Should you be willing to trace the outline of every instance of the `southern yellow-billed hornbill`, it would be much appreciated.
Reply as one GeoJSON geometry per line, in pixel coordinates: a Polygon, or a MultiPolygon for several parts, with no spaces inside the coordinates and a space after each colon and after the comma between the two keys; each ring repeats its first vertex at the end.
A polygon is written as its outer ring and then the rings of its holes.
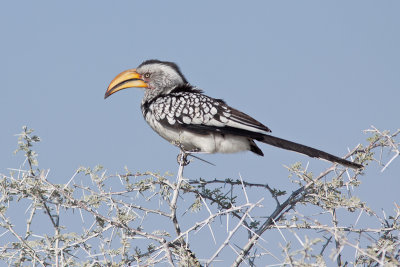
{"type": "Polygon", "coordinates": [[[127,70],[116,76],[110,84],[105,94],[105,98],[122,89],[133,87],[139,87],[146,88],[141,105],[143,115],[148,124],[162,137],[172,143],[177,144],[185,151],[190,152],[221,153],[231,153],[249,150],[263,157],[263,153],[254,140],[285,149],[301,153],[313,157],[335,162],[351,168],[361,168],[362,165],[343,159],[320,150],[269,135],[270,129],[250,116],[229,106],[222,99],[215,99],[207,96],[199,89],[189,84],[175,63],[156,60],[147,60],[134,69],[127,70]]]}

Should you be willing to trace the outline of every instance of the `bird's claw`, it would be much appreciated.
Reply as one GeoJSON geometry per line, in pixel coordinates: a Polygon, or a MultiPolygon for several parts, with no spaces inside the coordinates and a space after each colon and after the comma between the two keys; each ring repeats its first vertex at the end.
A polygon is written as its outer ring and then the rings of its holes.
{"type": "Polygon", "coordinates": [[[186,166],[190,163],[190,159],[189,161],[187,158],[189,154],[183,151],[182,151],[178,154],[177,159],[177,161],[179,165],[186,166]]]}

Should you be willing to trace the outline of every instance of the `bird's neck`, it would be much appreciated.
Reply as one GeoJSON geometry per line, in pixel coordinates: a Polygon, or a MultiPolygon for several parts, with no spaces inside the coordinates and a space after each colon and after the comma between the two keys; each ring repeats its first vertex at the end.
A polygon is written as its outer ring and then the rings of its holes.
{"type": "Polygon", "coordinates": [[[145,90],[145,93],[141,103],[142,111],[147,111],[152,102],[153,102],[159,98],[159,97],[163,97],[168,95],[175,88],[167,89],[163,89],[161,90],[156,88],[154,89],[149,89],[145,90]]]}
{"type": "Polygon", "coordinates": [[[141,103],[142,107],[147,107],[154,101],[158,98],[167,96],[171,94],[182,93],[180,92],[193,93],[202,93],[202,90],[199,89],[193,86],[188,83],[184,84],[182,84],[171,88],[169,89],[163,88],[162,90],[156,89],[148,89],[146,90],[143,98],[141,103]]]}
{"type": "Polygon", "coordinates": [[[158,97],[163,94],[162,90],[156,88],[154,89],[146,89],[144,95],[143,99],[142,100],[142,105],[145,102],[150,102],[157,98],[158,97]]]}

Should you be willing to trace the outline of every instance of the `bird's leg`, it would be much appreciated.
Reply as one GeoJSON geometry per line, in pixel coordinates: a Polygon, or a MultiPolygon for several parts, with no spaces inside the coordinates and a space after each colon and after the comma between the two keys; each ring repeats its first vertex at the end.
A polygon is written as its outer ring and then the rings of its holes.
{"type": "Polygon", "coordinates": [[[177,160],[178,164],[182,164],[184,166],[188,165],[191,161],[186,158],[189,156],[200,160],[211,165],[216,166],[216,165],[210,162],[199,157],[194,155],[195,154],[209,154],[206,152],[201,152],[199,148],[196,148],[189,151],[185,150],[182,144],[178,141],[173,141],[172,144],[180,148],[180,152],[177,157],[177,160]]]}
{"type": "Polygon", "coordinates": [[[189,164],[190,162],[187,158],[190,153],[191,152],[186,151],[183,146],[179,141],[175,141],[171,143],[180,148],[180,152],[177,157],[177,161],[180,166],[185,166],[189,164]]]}

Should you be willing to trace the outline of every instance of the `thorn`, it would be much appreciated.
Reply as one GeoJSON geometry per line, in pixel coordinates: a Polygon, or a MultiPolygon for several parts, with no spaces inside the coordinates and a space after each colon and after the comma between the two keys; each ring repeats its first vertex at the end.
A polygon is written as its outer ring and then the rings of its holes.
{"type": "Polygon", "coordinates": [[[189,154],[187,155],[200,160],[213,166],[217,166],[211,162],[208,161],[192,154],[189,154]]]}

